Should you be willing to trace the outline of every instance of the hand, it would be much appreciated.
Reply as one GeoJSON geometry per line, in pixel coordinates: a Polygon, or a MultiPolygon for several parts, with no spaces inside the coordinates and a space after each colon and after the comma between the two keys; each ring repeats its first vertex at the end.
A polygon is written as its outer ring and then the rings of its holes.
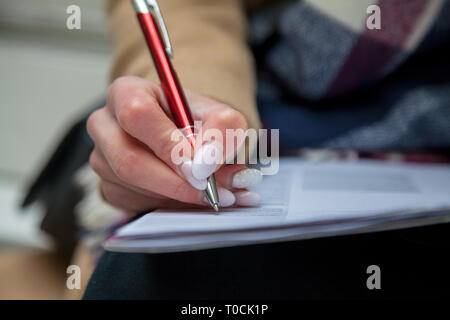
{"type": "MultiPolygon", "coordinates": [[[[203,191],[206,187],[206,178],[216,171],[220,206],[244,205],[253,206],[260,201],[259,195],[244,189],[262,180],[262,175],[259,171],[240,164],[224,165],[203,162],[206,153],[210,154],[211,150],[223,150],[220,156],[220,164],[234,154],[228,154],[225,145],[219,147],[216,142],[206,142],[197,138],[194,158],[185,158],[181,164],[174,164],[172,150],[178,144],[193,150],[187,139],[180,134],[177,142],[172,138],[174,133],[180,133],[172,120],[170,111],[160,87],[146,80],[135,77],[124,77],[116,80],[109,88],[106,106],[92,113],[87,121],[87,129],[95,144],[90,160],[91,167],[100,176],[102,193],[108,202],[129,212],[139,212],[155,208],[168,208],[183,207],[187,204],[205,206],[209,206],[203,191]]],[[[194,119],[202,121],[201,132],[214,128],[225,134],[225,129],[247,129],[247,124],[243,115],[231,107],[187,90],[185,91],[194,119]]]]}

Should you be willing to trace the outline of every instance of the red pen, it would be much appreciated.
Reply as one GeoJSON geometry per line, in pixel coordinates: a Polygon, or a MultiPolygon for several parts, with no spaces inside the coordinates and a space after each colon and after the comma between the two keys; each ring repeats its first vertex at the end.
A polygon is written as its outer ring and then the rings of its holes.
{"type": "MultiPolygon", "coordinates": [[[[196,134],[193,119],[183,90],[170,60],[173,56],[173,52],[167,30],[158,5],[156,0],[132,0],[134,8],[150,52],[160,80],[161,86],[167,100],[177,126],[182,131],[193,147],[195,146],[195,138],[196,134]]],[[[219,200],[214,174],[207,179],[206,198],[217,213],[219,200]]]]}

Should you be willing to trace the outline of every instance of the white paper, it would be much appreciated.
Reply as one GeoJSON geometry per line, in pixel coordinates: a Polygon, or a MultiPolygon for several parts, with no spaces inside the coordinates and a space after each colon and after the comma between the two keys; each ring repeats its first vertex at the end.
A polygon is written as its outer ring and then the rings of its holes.
{"type": "MultiPolygon", "coordinates": [[[[280,172],[273,176],[265,176],[263,182],[253,189],[261,194],[263,199],[260,208],[224,208],[218,216],[210,209],[200,210],[196,209],[173,211],[160,210],[146,215],[135,221],[119,229],[113,237],[107,241],[105,247],[110,250],[148,252],[156,252],[188,250],[253,243],[279,241],[286,239],[296,239],[346,233],[383,224],[386,228],[395,221],[398,228],[408,225],[405,219],[417,213],[421,214],[420,223],[427,224],[426,212],[440,208],[450,207],[450,166],[436,165],[419,165],[391,164],[369,161],[350,163],[346,162],[308,163],[292,158],[280,160],[280,172]]],[[[439,216],[444,217],[442,221],[450,214],[450,210],[439,210],[439,216]]]]}

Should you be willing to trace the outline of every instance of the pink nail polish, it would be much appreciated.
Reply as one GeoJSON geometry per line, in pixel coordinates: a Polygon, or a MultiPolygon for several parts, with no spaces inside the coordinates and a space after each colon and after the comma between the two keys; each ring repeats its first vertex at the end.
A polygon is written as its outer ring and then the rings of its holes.
{"type": "Polygon", "coordinates": [[[258,205],[261,201],[261,196],[258,194],[254,192],[248,191],[242,191],[234,193],[234,195],[236,199],[236,204],[242,206],[254,206],[258,205]]]}

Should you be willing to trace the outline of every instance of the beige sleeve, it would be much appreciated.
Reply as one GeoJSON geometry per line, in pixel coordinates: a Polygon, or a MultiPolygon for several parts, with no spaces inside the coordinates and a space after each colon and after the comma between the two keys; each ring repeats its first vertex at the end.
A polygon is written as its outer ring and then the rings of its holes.
{"type": "MultiPolygon", "coordinates": [[[[159,3],[172,43],[174,54],[173,64],[184,87],[226,103],[238,110],[245,115],[250,127],[259,128],[260,124],[255,101],[255,75],[252,57],[246,42],[246,19],[243,6],[239,0],[160,0],[159,3]]],[[[107,6],[108,18],[114,49],[113,63],[110,76],[111,81],[120,76],[131,75],[143,77],[155,82],[159,83],[155,70],[130,1],[126,0],[107,0],[107,6]]]]}

